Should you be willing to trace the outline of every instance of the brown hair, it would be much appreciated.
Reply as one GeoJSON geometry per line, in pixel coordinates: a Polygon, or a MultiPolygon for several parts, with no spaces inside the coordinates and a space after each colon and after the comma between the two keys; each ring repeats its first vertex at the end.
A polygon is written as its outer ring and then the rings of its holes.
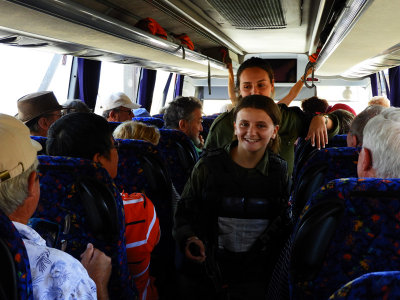
{"type": "Polygon", "coordinates": [[[131,139],[144,140],[156,145],[158,144],[160,138],[160,134],[158,128],[152,125],[147,125],[143,123],[139,122],[132,121],[128,121],[121,124],[115,129],[113,134],[114,138],[123,139],[131,139]]]}
{"type": "MultiPolygon", "coordinates": [[[[281,119],[281,112],[277,104],[269,97],[261,95],[251,95],[243,98],[236,107],[234,111],[234,118],[235,122],[239,111],[245,108],[253,108],[262,110],[268,114],[272,121],[275,126],[280,125],[281,119]]],[[[271,151],[275,153],[279,153],[280,142],[280,138],[278,134],[277,134],[275,139],[271,139],[269,143],[267,148],[271,150],[271,151]]]]}

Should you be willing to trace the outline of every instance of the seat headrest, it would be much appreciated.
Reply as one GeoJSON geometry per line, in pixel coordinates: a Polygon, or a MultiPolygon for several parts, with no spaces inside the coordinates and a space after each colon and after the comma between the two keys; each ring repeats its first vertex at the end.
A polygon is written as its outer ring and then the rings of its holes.
{"type": "Polygon", "coordinates": [[[343,217],[344,209],[344,201],[339,199],[331,198],[333,199],[327,199],[316,204],[307,211],[301,220],[297,231],[294,236],[290,267],[290,272],[292,277],[296,282],[308,280],[313,280],[318,273],[320,269],[330,242],[338,225],[343,217]]]}
{"type": "Polygon", "coordinates": [[[97,239],[105,241],[109,243],[117,241],[119,234],[118,222],[117,205],[113,194],[104,183],[101,182],[94,178],[87,177],[83,177],[78,180],[77,186],[79,194],[83,202],[83,206],[86,212],[86,221],[91,231],[97,239]]]}

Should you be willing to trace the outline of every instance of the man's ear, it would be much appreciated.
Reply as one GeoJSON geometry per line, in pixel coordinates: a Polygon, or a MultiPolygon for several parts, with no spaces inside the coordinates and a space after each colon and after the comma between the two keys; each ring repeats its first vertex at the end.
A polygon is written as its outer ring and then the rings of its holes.
{"type": "Polygon", "coordinates": [[[100,153],[96,153],[96,155],[95,153],[92,160],[95,162],[97,162],[101,163],[101,157],[100,153]]]}
{"type": "Polygon", "coordinates": [[[41,117],[40,119],[39,117],[38,124],[41,129],[42,127],[42,129],[47,131],[49,128],[51,124],[50,124],[49,120],[45,117],[41,117]]]}
{"type": "Polygon", "coordinates": [[[109,113],[109,117],[108,117],[110,121],[115,121],[117,118],[116,114],[118,114],[113,110],[112,109],[109,113]]]}
{"type": "Polygon", "coordinates": [[[181,119],[178,124],[179,125],[179,129],[182,131],[185,131],[187,127],[187,123],[189,122],[185,121],[187,120],[181,119]]]}
{"type": "Polygon", "coordinates": [[[376,177],[376,173],[374,169],[373,168],[373,161],[372,154],[370,150],[366,148],[362,148],[361,151],[364,151],[363,155],[363,159],[361,161],[359,160],[360,165],[361,163],[361,169],[364,175],[363,177],[376,177]]]}
{"type": "Polygon", "coordinates": [[[28,197],[30,197],[36,194],[37,193],[35,185],[36,180],[38,175],[36,171],[32,171],[29,176],[28,179],[28,197]]]}

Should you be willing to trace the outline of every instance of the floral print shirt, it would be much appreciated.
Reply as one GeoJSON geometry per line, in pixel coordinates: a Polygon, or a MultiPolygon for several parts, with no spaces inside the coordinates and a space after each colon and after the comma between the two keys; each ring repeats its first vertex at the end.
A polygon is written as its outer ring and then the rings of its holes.
{"type": "Polygon", "coordinates": [[[12,222],[21,236],[25,245],[29,259],[32,278],[33,291],[34,299],[48,300],[59,299],[97,299],[96,286],[81,263],[76,259],[70,255],[57,249],[47,247],[44,239],[34,230],[28,226],[17,222],[12,222]]]}

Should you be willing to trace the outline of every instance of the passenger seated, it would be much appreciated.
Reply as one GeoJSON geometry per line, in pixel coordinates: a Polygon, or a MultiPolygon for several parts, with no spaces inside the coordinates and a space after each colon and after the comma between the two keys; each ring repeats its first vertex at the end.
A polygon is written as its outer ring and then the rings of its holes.
{"type": "Polygon", "coordinates": [[[169,104],[165,111],[164,115],[165,127],[169,129],[175,129],[179,130],[183,132],[190,138],[194,145],[198,153],[201,153],[204,145],[204,140],[201,134],[203,130],[202,123],[202,104],[198,98],[192,97],[179,97],[169,103],[169,104]]]}
{"type": "Polygon", "coordinates": [[[88,244],[86,251],[81,255],[81,263],[68,254],[59,250],[47,247],[45,242],[36,231],[27,226],[28,221],[35,211],[38,203],[40,194],[39,179],[36,169],[38,165],[37,156],[37,151],[42,150],[40,144],[30,138],[29,130],[24,124],[13,117],[0,113],[0,139],[7,147],[0,147],[0,208],[11,220],[23,239],[29,259],[33,285],[33,293],[34,299],[96,299],[108,299],[107,285],[111,274],[111,259],[102,252],[94,248],[92,244],[88,244]]]}
{"type": "Polygon", "coordinates": [[[343,134],[347,134],[350,128],[350,126],[355,117],[351,112],[342,109],[338,109],[330,113],[332,115],[337,117],[339,124],[339,129],[338,133],[339,135],[343,134]]]}
{"type": "Polygon", "coordinates": [[[359,155],[357,167],[358,177],[398,178],[400,178],[400,162],[399,158],[400,148],[400,108],[389,107],[383,110],[377,115],[368,121],[363,132],[363,137],[362,148],[359,155]]]}
{"type": "MultiPolygon", "coordinates": [[[[118,153],[112,135],[112,130],[107,121],[103,118],[95,114],[79,113],[73,113],[65,116],[53,124],[50,128],[46,147],[49,155],[76,157],[90,159],[100,164],[103,168],[107,170],[111,178],[117,177],[118,159],[118,153]]],[[[134,193],[130,195],[123,193],[122,196],[124,203],[126,229],[127,259],[138,290],[140,295],[140,299],[158,299],[157,291],[149,274],[150,258],[151,252],[159,240],[160,233],[158,220],[153,204],[145,195],[138,193],[134,193]]]]}
{"type": "Polygon", "coordinates": [[[375,96],[368,102],[368,106],[378,105],[381,106],[386,107],[390,107],[390,100],[384,96],[375,96]]]}
{"type": "MultiPolygon", "coordinates": [[[[188,260],[197,263],[205,263],[209,275],[214,274],[214,281],[219,299],[249,299],[264,299],[265,291],[272,270],[282,246],[288,235],[286,211],[288,203],[288,180],[287,163],[277,155],[280,140],[278,133],[281,116],[280,109],[270,97],[258,95],[244,97],[235,109],[234,116],[234,131],[237,139],[221,149],[207,152],[197,163],[185,188],[175,216],[174,235],[188,260]],[[221,274],[219,274],[215,264],[218,264],[221,274]]],[[[200,274],[196,274],[195,287],[184,299],[212,299],[212,290],[200,287],[200,282],[207,282],[200,274]]],[[[195,263],[187,269],[195,269],[195,263]]]]}
{"type": "Polygon", "coordinates": [[[92,112],[90,108],[86,105],[86,103],[81,100],[77,99],[72,99],[74,100],[69,100],[63,104],[64,108],[63,113],[65,115],[70,113],[79,112],[91,113],[92,112]]]}
{"type": "MultiPolygon", "coordinates": [[[[132,121],[128,121],[121,124],[115,129],[113,133],[113,137],[117,139],[134,139],[147,141],[151,143],[156,146],[158,145],[160,137],[160,133],[157,127],[152,125],[147,125],[143,123],[139,122],[132,121]]],[[[174,213],[176,210],[177,204],[180,199],[180,196],[172,183],[172,208],[174,213]]]]}
{"type": "Polygon", "coordinates": [[[159,131],[157,127],[152,125],[147,125],[141,122],[132,121],[128,121],[121,124],[114,130],[113,134],[114,138],[119,139],[131,139],[144,140],[149,142],[154,145],[158,145],[160,137],[159,131]]]}
{"type": "Polygon", "coordinates": [[[301,103],[301,107],[304,112],[311,113],[324,113],[328,110],[329,104],[327,100],[319,98],[315,96],[307,99],[302,100],[301,103]]]}
{"type": "Polygon", "coordinates": [[[135,116],[132,110],[140,107],[140,105],[132,102],[130,98],[125,94],[121,92],[117,92],[119,93],[114,93],[108,96],[103,102],[100,107],[103,111],[103,116],[107,121],[112,122],[122,122],[130,120],[135,116]]]}
{"type": "Polygon", "coordinates": [[[355,116],[357,115],[353,108],[352,109],[349,105],[341,103],[338,103],[334,105],[333,106],[328,108],[326,112],[329,113],[331,113],[337,110],[342,109],[340,110],[345,110],[349,112],[355,116]]]}
{"type": "Polygon", "coordinates": [[[347,134],[347,147],[355,147],[362,146],[363,140],[363,131],[365,126],[369,120],[379,114],[385,107],[378,105],[374,105],[368,107],[354,118],[350,126],[350,128],[347,134]]]}
{"type": "Polygon", "coordinates": [[[18,100],[17,103],[18,111],[17,118],[23,122],[29,128],[31,136],[38,136],[47,137],[47,132],[50,126],[58,119],[62,116],[61,110],[64,108],[59,104],[53,92],[49,91],[43,91],[26,95],[18,100]]]}

